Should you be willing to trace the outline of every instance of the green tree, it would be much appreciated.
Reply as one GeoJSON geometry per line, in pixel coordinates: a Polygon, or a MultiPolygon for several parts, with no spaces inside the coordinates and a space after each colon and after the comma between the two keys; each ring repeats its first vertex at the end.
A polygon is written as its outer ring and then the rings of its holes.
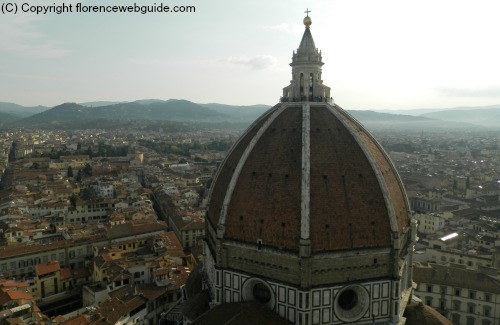
{"type": "Polygon", "coordinates": [[[70,202],[72,207],[74,208],[76,207],[76,203],[78,198],[78,194],[77,196],[74,192],[71,197],[69,199],[70,202]]]}
{"type": "Polygon", "coordinates": [[[86,176],[91,176],[92,174],[92,168],[90,164],[88,163],[86,163],[83,169],[83,174],[88,175],[86,176]]]}
{"type": "Polygon", "coordinates": [[[74,175],[73,170],[71,166],[68,166],[67,173],[67,177],[73,177],[74,175]]]}
{"type": "Polygon", "coordinates": [[[90,145],[85,152],[85,154],[86,154],[91,158],[93,157],[93,153],[92,148],[90,145]]]}
{"type": "Polygon", "coordinates": [[[195,162],[207,162],[207,160],[203,158],[196,156],[194,159],[195,162]]]}
{"type": "Polygon", "coordinates": [[[80,170],[79,169],[76,177],[76,182],[80,183],[82,180],[82,171],[80,170]]]}
{"type": "Polygon", "coordinates": [[[91,187],[89,188],[85,188],[81,191],[80,196],[83,200],[88,200],[92,199],[97,198],[97,193],[95,189],[91,187]]]}

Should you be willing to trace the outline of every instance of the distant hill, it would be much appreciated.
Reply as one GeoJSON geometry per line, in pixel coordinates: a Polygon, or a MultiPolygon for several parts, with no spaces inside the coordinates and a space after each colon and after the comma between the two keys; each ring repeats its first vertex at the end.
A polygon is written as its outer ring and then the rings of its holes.
{"type": "Polygon", "coordinates": [[[426,117],[440,119],[444,121],[459,122],[464,122],[476,125],[481,126],[492,128],[500,128],[500,105],[495,105],[488,108],[479,108],[469,109],[465,108],[459,109],[442,111],[423,114],[420,116],[426,117]]]}
{"type": "Polygon", "coordinates": [[[439,108],[434,108],[436,109],[430,108],[425,108],[423,109],[411,109],[405,110],[401,109],[389,110],[374,110],[374,111],[382,113],[395,114],[418,116],[422,115],[426,113],[436,112],[445,110],[447,109],[439,108]]]}
{"type": "Polygon", "coordinates": [[[44,111],[49,109],[48,107],[42,106],[28,107],[20,105],[14,103],[4,102],[0,102],[0,112],[5,113],[21,118],[27,117],[44,111]]]}
{"type": "Polygon", "coordinates": [[[134,101],[134,103],[143,104],[141,105],[146,105],[154,103],[164,102],[177,101],[177,99],[162,100],[156,99],[144,99],[142,100],[138,100],[134,101]]]}
{"type": "Polygon", "coordinates": [[[470,123],[460,122],[453,122],[449,121],[445,123],[441,120],[423,116],[415,116],[399,114],[395,114],[381,113],[373,111],[357,110],[349,110],[348,113],[350,114],[369,129],[378,129],[382,128],[387,129],[407,129],[416,130],[439,129],[457,129],[461,128],[476,129],[479,127],[470,123]]]}
{"type": "Polygon", "coordinates": [[[96,107],[107,106],[122,103],[127,103],[123,101],[92,101],[94,102],[90,102],[78,103],[79,105],[89,107],[96,107]]]}
{"type": "MultiPolygon", "coordinates": [[[[49,109],[42,106],[29,108],[11,103],[0,103],[0,110],[20,112],[38,112],[20,119],[19,115],[8,113],[0,116],[0,127],[73,128],[122,128],[130,126],[153,125],[155,121],[164,125],[164,121],[201,123],[206,126],[229,128],[243,128],[247,126],[271,107],[266,105],[252,105],[248,106],[228,105],[215,103],[199,104],[184,100],[170,99],[165,101],[157,99],[147,99],[130,102],[112,102],[100,101],[77,104],[73,103],[66,103],[49,109]]],[[[500,124],[500,105],[488,108],[471,110],[466,108],[447,109],[439,112],[432,112],[420,115],[385,113],[368,110],[348,110],[350,114],[369,129],[432,130],[468,129],[472,130],[486,126],[490,128],[498,128],[500,124]]]]}
{"type": "Polygon", "coordinates": [[[19,120],[20,118],[11,114],[7,113],[0,112],[0,127],[3,127],[8,125],[15,121],[19,120]]]}
{"type": "Polygon", "coordinates": [[[103,124],[103,120],[108,120],[115,125],[117,121],[150,120],[193,121],[220,121],[227,117],[222,114],[199,105],[185,100],[173,100],[171,101],[162,101],[144,105],[136,102],[122,103],[106,106],[88,107],[74,103],[67,103],[53,107],[53,108],[43,112],[18,121],[13,126],[57,128],[58,127],[69,128],[73,127],[76,128],[93,120],[100,120],[99,124],[103,124]]]}
{"type": "Polygon", "coordinates": [[[213,110],[228,116],[231,121],[237,122],[246,121],[253,121],[256,119],[272,106],[264,105],[238,106],[213,103],[199,105],[206,107],[213,110]]]}
{"type": "MultiPolygon", "coordinates": [[[[131,102],[125,101],[95,101],[91,102],[77,103],[80,105],[88,107],[98,107],[114,105],[116,104],[131,103],[131,102]]],[[[134,103],[145,105],[153,103],[162,102],[175,101],[175,99],[164,100],[154,99],[142,99],[144,100],[139,100],[131,101],[134,103]]]]}

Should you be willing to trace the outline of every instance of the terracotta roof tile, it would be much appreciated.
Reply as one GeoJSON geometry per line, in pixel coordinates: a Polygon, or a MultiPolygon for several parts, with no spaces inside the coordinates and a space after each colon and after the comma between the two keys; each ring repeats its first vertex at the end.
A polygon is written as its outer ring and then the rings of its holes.
{"type": "MultiPolygon", "coordinates": [[[[309,208],[311,249],[313,253],[358,248],[391,247],[391,231],[403,232],[409,224],[410,211],[407,198],[398,174],[390,160],[381,147],[361,125],[339,107],[312,103],[310,109],[310,201],[309,208]]],[[[252,140],[255,144],[244,163],[235,184],[227,210],[224,238],[254,244],[260,239],[264,246],[298,252],[301,233],[302,174],[303,109],[301,104],[288,106],[271,122],[258,139],[253,139],[271,112],[276,111],[277,107],[272,108],[246,132],[233,148],[219,170],[211,192],[207,218],[213,228],[218,224],[223,204],[234,172],[239,160],[252,140]]]]}
{"type": "Polygon", "coordinates": [[[41,276],[43,275],[60,271],[60,266],[58,261],[54,260],[43,264],[39,264],[35,265],[35,272],[37,276],[41,276]]]}

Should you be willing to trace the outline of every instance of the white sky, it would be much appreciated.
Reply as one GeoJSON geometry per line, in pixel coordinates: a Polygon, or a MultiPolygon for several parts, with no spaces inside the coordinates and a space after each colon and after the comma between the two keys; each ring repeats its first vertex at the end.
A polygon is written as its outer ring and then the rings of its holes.
{"type": "MultiPolygon", "coordinates": [[[[179,98],[201,103],[215,102],[229,104],[275,104],[291,77],[291,54],[298,47],[304,28],[302,21],[308,6],[313,23],[311,29],[316,45],[323,52],[323,81],[331,88],[336,103],[346,109],[401,109],[491,105],[500,103],[500,59],[499,24],[500,0],[394,0],[390,1],[334,0],[287,1],[269,0],[237,1],[223,0],[165,0],[164,5],[195,5],[196,13],[107,14],[83,13],[37,15],[30,13],[3,15],[0,20],[0,100],[25,105],[41,105],[52,106],[65,102],[79,102],[105,100],[127,101],[152,98],[161,99],[179,98]]],[[[84,5],[129,4],[151,5],[162,0],[68,0],[66,4],[81,1],[84,5]]],[[[62,4],[60,0],[25,0],[32,4],[62,4]]]]}

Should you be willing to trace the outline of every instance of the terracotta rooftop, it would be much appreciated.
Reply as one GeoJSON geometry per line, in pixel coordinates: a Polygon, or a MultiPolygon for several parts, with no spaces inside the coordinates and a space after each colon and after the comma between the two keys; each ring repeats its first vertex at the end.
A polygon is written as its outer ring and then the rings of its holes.
{"type": "Polygon", "coordinates": [[[5,288],[9,288],[13,287],[18,288],[24,288],[29,286],[29,284],[25,282],[11,280],[7,280],[4,279],[0,280],[0,288],[4,289],[5,288]]]}
{"type": "Polygon", "coordinates": [[[383,149],[359,123],[339,107],[313,102],[310,106],[310,129],[307,133],[303,129],[304,108],[301,103],[290,103],[280,112],[281,104],[272,108],[254,123],[243,135],[231,150],[218,172],[212,188],[208,210],[208,220],[214,228],[225,212],[225,229],[224,238],[254,244],[261,238],[262,245],[297,252],[301,235],[301,208],[304,203],[302,191],[303,177],[303,139],[309,137],[310,145],[310,169],[309,176],[310,200],[309,205],[311,249],[313,253],[360,248],[391,246],[391,231],[402,232],[409,224],[410,211],[407,198],[398,174],[383,149]],[[224,202],[229,199],[226,212],[223,211],[224,202]],[[236,168],[241,168],[237,176],[236,168]]]}
{"type": "Polygon", "coordinates": [[[438,312],[434,309],[420,302],[419,303],[411,304],[407,306],[404,313],[404,317],[406,317],[406,325],[452,325],[452,322],[438,312]]]}
{"type": "Polygon", "coordinates": [[[135,296],[130,299],[125,301],[121,300],[117,297],[114,297],[100,304],[98,308],[98,313],[101,317],[100,321],[94,323],[96,324],[113,324],[117,323],[120,318],[126,316],[130,312],[139,307],[146,304],[147,300],[140,296],[135,296]]]}
{"type": "Polygon", "coordinates": [[[90,324],[90,322],[85,316],[81,315],[77,316],[76,316],[62,322],[62,324],[67,325],[85,325],[90,324]]]}
{"type": "Polygon", "coordinates": [[[61,280],[65,280],[70,279],[73,277],[72,272],[72,270],[68,268],[61,268],[60,273],[61,280]]]}
{"type": "Polygon", "coordinates": [[[1,306],[8,302],[19,300],[32,300],[33,296],[31,294],[24,292],[26,291],[21,291],[9,289],[8,289],[4,291],[0,289],[0,306],[1,306]]]}
{"type": "Polygon", "coordinates": [[[35,272],[37,276],[43,276],[43,275],[60,271],[60,266],[59,261],[55,260],[43,264],[39,264],[35,265],[35,272]]]}

